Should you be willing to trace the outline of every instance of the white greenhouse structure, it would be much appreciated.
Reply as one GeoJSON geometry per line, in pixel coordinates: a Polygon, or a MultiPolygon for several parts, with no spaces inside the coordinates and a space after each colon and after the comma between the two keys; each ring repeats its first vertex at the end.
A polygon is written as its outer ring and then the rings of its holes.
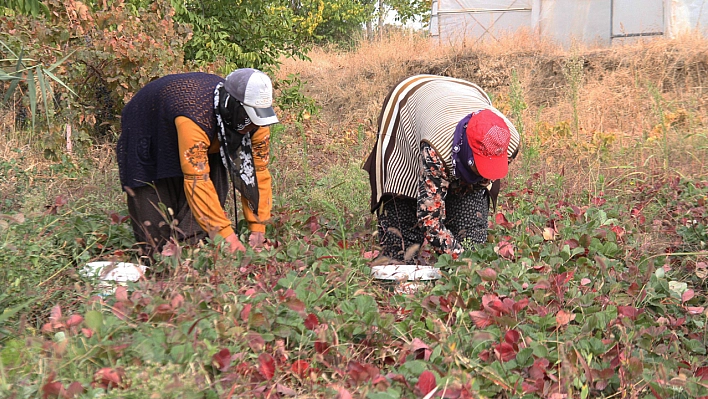
{"type": "Polygon", "coordinates": [[[607,46],[617,42],[635,38],[656,36],[675,37],[681,33],[695,30],[708,35],[708,0],[433,0],[430,33],[433,38],[441,43],[454,44],[462,41],[473,42],[498,39],[502,35],[523,29],[567,47],[575,42],[591,45],[607,46]]]}

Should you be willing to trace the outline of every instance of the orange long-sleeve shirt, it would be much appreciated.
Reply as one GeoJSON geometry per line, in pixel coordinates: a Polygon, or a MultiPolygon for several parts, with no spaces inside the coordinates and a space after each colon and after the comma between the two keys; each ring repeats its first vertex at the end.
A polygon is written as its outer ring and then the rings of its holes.
{"type": "MultiPolygon", "coordinates": [[[[195,123],[187,117],[180,116],[175,119],[175,124],[177,128],[181,168],[184,175],[184,187],[188,202],[195,218],[202,228],[212,237],[216,234],[226,237],[234,233],[231,222],[220,204],[219,199],[213,184],[209,177],[210,169],[208,161],[208,154],[219,152],[219,143],[217,138],[210,140],[205,132],[195,123]]],[[[272,205],[272,179],[268,169],[270,131],[268,127],[260,127],[251,138],[252,142],[254,162],[260,195],[258,216],[253,213],[242,196],[242,209],[250,230],[254,232],[265,232],[265,223],[270,217],[272,205]]]]}

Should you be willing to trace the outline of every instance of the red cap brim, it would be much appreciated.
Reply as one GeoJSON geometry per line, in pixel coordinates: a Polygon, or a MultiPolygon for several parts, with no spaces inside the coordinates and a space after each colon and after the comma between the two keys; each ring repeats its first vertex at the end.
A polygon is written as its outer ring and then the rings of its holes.
{"type": "Polygon", "coordinates": [[[478,154],[473,153],[474,161],[476,167],[479,175],[487,179],[494,180],[500,179],[506,176],[508,172],[508,158],[506,154],[502,156],[494,157],[483,156],[478,154]]]}

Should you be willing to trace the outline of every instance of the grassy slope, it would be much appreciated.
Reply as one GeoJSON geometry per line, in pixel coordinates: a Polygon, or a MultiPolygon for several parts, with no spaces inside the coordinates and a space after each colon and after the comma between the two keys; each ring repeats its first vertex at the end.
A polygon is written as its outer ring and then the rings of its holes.
{"type": "Polygon", "coordinates": [[[572,396],[705,395],[700,380],[706,374],[705,297],[708,183],[705,179],[708,58],[705,39],[693,37],[606,49],[562,50],[520,35],[497,44],[451,48],[434,46],[414,36],[398,36],[362,45],[355,53],[315,50],[310,63],[285,60],[279,78],[299,72],[309,93],[322,108],[319,116],[298,122],[289,116],[273,134],[273,170],[277,198],[275,216],[267,234],[278,246],[267,252],[230,258],[208,246],[167,256],[154,268],[162,274],[106,297],[95,296],[96,287],[76,274],[79,265],[94,259],[131,259],[129,227],[119,217],[125,213],[109,146],[95,148],[80,161],[75,157],[51,164],[32,153],[9,127],[0,162],[2,211],[0,253],[4,289],[0,306],[20,311],[0,315],[0,395],[21,398],[60,394],[93,397],[110,385],[108,397],[219,397],[268,396],[397,398],[421,396],[435,385],[451,397],[572,396]],[[468,79],[481,85],[523,131],[524,147],[508,178],[489,241],[458,265],[441,256],[444,279],[411,295],[397,295],[369,279],[367,252],[374,248],[373,225],[367,210],[368,186],[360,165],[373,143],[375,122],[381,101],[392,84],[413,73],[439,73],[468,79]]]}

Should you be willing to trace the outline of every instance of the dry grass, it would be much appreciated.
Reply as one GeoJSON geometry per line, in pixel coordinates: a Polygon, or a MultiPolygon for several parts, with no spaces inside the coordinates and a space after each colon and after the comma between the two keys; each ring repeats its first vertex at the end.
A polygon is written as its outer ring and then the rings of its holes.
{"type": "Polygon", "coordinates": [[[376,120],[382,101],[390,87],[403,78],[417,73],[433,73],[466,79],[478,84],[490,93],[499,109],[508,114],[513,110],[510,102],[512,69],[516,71],[521,85],[521,93],[528,107],[521,113],[523,122],[526,148],[520,162],[516,162],[512,173],[527,175],[535,172],[564,174],[568,191],[598,190],[598,182],[621,182],[628,176],[653,176],[657,174],[705,175],[706,135],[708,112],[708,40],[700,35],[689,35],[672,40],[664,39],[641,41],[609,48],[575,48],[568,50],[540,41],[525,31],[493,43],[473,44],[453,47],[436,45],[417,35],[398,35],[362,44],[356,51],[343,53],[320,48],[311,53],[312,62],[286,60],[279,73],[280,78],[298,72],[306,83],[307,91],[323,109],[318,121],[308,126],[318,132],[309,154],[314,160],[320,155],[328,160],[327,165],[337,161],[346,162],[354,156],[364,158],[373,141],[376,120]],[[322,141],[341,142],[344,133],[358,129],[365,131],[362,153],[352,154],[350,146],[327,147],[322,141]],[[577,101],[573,105],[572,94],[576,94],[577,101]],[[579,130],[574,129],[575,115],[579,130]]]}
{"type": "MultiPolygon", "coordinates": [[[[650,179],[657,175],[706,176],[708,152],[708,39],[698,35],[688,35],[674,40],[658,39],[605,48],[575,48],[567,50],[540,40],[526,31],[491,43],[465,44],[453,47],[435,44],[418,34],[398,33],[370,42],[364,42],[354,51],[344,52],[329,48],[317,48],[310,53],[311,62],[285,59],[276,77],[282,79],[293,73],[300,74],[308,94],[322,109],[319,116],[298,124],[286,115],[280,115],[284,122],[274,141],[273,170],[276,194],[290,205],[300,193],[318,182],[323,182],[321,190],[339,186],[336,180],[349,178],[363,181],[355,187],[366,187],[365,176],[356,171],[374,143],[376,121],[383,98],[395,83],[408,76],[421,73],[439,74],[467,79],[480,85],[491,95],[497,107],[510,116],[517,106],[511,100],[513,94],[520,94],[528,107],[519,113],[525,129],[523,154],[513,165],[511,175],[523,178],[534,173],[563,176],[563,189],[569,193],[613,191],[621,195],[628,178],[650,179]],[[512,93],[512,70],[519,76],[520,93],[512,93]],[[573,129],[576,116],[579,130],[573,129]]],[[[95,146],[86,156],[94,160],[89,179],[61,180],[41,154],[22,143],[9,112],[0,112],[0,128],[5,139],[0,146],[0,162],[22,164],[21,169],[43,178],[30,181],[34,198],[24,199],[35,211],[61,193],[73,199],[97,192],[108,192],[105,201],[121,205],[112,145],[95,146]]],[[[6,178],[0,185],[0,193],[6,197],[18,192],[15,181],[6,178]]]]}

